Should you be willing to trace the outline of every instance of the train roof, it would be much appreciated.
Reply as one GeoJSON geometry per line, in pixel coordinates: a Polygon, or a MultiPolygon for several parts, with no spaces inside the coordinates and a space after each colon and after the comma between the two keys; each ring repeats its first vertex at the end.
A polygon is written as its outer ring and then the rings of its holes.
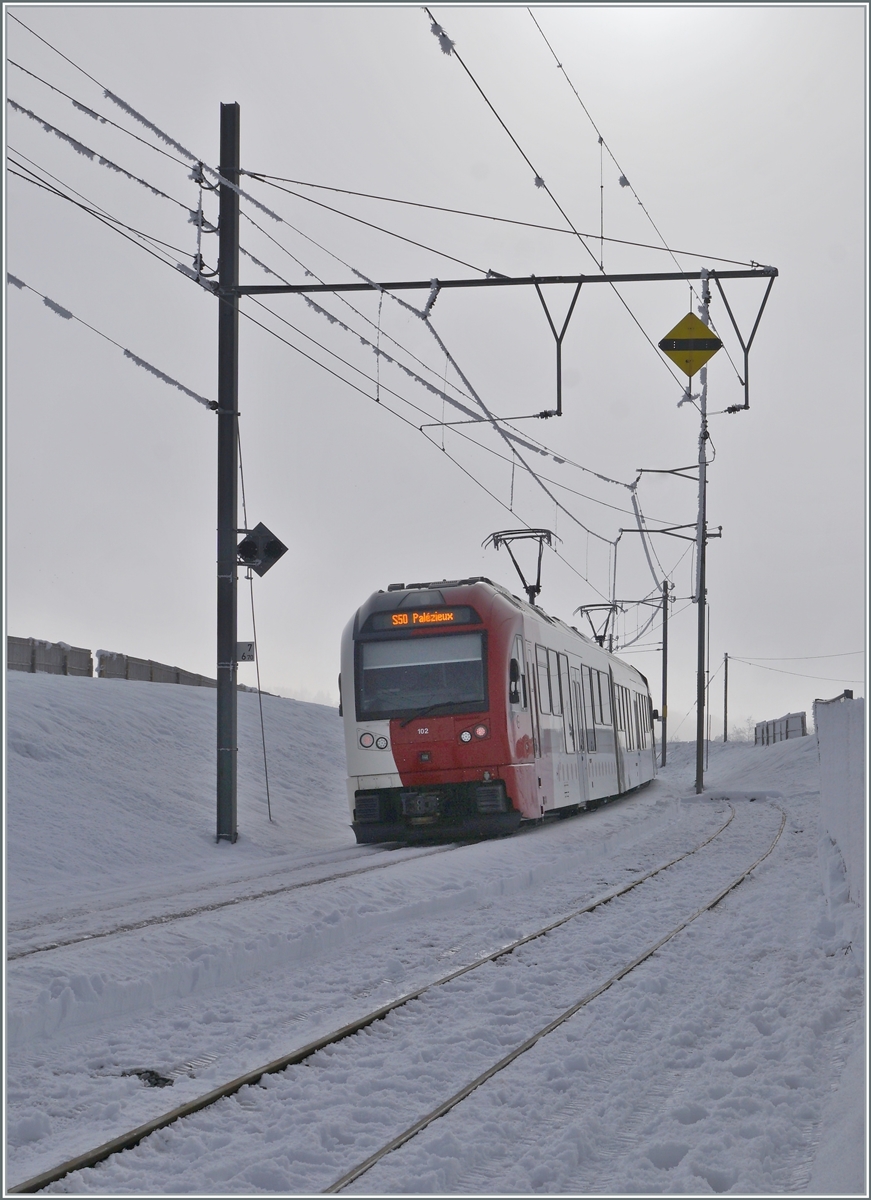
{"type": "MultiPolygon", "coordinates": [[[[594,640],[559,618],[552,616],[541,608],[517,596],[504,586],[486,577],[477,576],[461,579],[426,581],[411,583],[394,583],[372,595],[357,612],[357,629],[372,612],[399,607],[402,602],[407,602],[410,595],[416,593],[413,602],[422,605],[438,605],[444,603],[443,590],[481,584],[486,585],[521,610],[556,627],[560,627],[573,636],[581,638],[586,643],[612,658],[618,658],[611,652],[607,651],[594,640]]],[[[636,667],[617,659],[639,675],[647,682],[642,672],[636,667]]]]}

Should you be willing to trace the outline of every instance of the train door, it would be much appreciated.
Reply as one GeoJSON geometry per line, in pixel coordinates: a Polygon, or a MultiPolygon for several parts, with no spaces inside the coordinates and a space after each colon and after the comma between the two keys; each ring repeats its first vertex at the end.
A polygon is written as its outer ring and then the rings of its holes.
{"type": "Polygon", "coordinates": [[[541,744],[539,718],[538,685],[533,645],[526,641],[527,661],[526,675],[529,691],[535,757],[537,761],[541,756],[541,744]]]}
{"type": "Polygon", "coordinates": [[[527,677],[532,724],[535,760],[536,797],[538,815],[543,814],[549,788],[543,772],[540,708],[540,682],[536,666],[535,649],[532,643],[526,641],[527,677]]]}
{"type": "Polygon", "coordinates": [[[620,794],[626,790],[626,776],[624,764],[624,757],[621,751],[620,741],[617,730],[616,695],[616,689],[613,679],[613,672],[609,666],[607,677],[607,684],[611,699],[611,721],[616,763],[617,783],[617,790],[620,794]]]}
{"type": "Polygon", "coordinates": [[[582,689],[585,708],[585,732],[586,736],[588,775],[591,799],[603,799],[618,794],[620,790],[611,696],[609,671],[582,665],[582,689]]]}
{"type": "Polygon", "coordinates": [[[576,756],[580,801],[581,806],[586,806],[590,799],[583,709],[581,675],[579,667],[570,666],[570,691],[576,737],[576,756]]]}
{"type": "Polygon", "coordinates": [[[574,807],[582,803],[582,790],[577,752],[579,730],[572,695],[569,660],[567,654],[550,652],[551,662],[558,675],[558,682],[563,730],[562,745],[555,747],[556,770],[558,790],[555,797],[560,806],[574,807]]]}

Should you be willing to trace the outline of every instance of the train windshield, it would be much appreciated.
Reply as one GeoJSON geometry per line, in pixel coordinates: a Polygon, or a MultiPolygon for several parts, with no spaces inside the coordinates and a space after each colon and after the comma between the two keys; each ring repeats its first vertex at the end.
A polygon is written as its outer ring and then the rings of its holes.
{"type": "Polygon", "coordinates": [[[382,719],[411,717],[429,712],[445,715],[483,711],[487,708],[485,650],[484,638],[481,632],[358,643],[357,719],[382,719]]]}

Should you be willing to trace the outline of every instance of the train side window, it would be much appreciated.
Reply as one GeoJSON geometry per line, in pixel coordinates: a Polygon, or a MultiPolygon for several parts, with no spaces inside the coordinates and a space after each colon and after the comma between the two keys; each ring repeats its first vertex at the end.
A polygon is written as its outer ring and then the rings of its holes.
{"type": "Polygon", "coordinates": [[[550,649],[547,651],[548,663],[548,676],[550,685],[551,707],[551,712],[556,715],[562,715],[562,707],[560,687],[558,653],[550,649]]]}
{"type": "Polygon", "coordinates": [[[611,725],[612,721],[610,695],[609,688],[609,677],[603,672],[598,672],[600,688],[601,708],[601,724],[606,725],[611,725]]]}
{"type": "Polygon", "coordinates": [[[522,639],[519,635],[515,637],[513,653],[509,668],[509,703],[520,706],[525,711],[528,707],[528,701],[522,639]]]}
{"type": "Polygon", "coordinates": [[[548,656],[547,649],[537,644],[535,648],[536,652],[537,679],[539,706],[539,710],[543,715],[551,712],[550,688],[548,677],[548,656]]]}
{"type": "Polygon", "coordinates": [[[591,667],[584,665],[582,669],[584,707],[585,711],[585,720],[586,742],[588,751],[592,752],[596,751],[594,692],[591,667]]]}

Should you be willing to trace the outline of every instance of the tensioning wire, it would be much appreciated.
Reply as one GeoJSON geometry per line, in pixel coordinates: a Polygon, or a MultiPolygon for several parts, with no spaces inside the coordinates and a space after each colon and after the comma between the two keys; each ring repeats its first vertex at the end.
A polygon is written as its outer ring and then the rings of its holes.
{"type": "MultiPolygon", "coordinates": [[[[262,182],[274,181],[394,204],[419,208],[454,215],[458,215],[571,236],[576,236],[573,230],[467,210],[357,191],[351,189],[276,176],[260,171],[242,170],[240,173],[262,182]]],[[[666,245],[656,245],[582,232],[579,236],[618,244],[693,257],[740,266],[751,267],[751,263],[703,253],[671,249],[666,245]]]]}

